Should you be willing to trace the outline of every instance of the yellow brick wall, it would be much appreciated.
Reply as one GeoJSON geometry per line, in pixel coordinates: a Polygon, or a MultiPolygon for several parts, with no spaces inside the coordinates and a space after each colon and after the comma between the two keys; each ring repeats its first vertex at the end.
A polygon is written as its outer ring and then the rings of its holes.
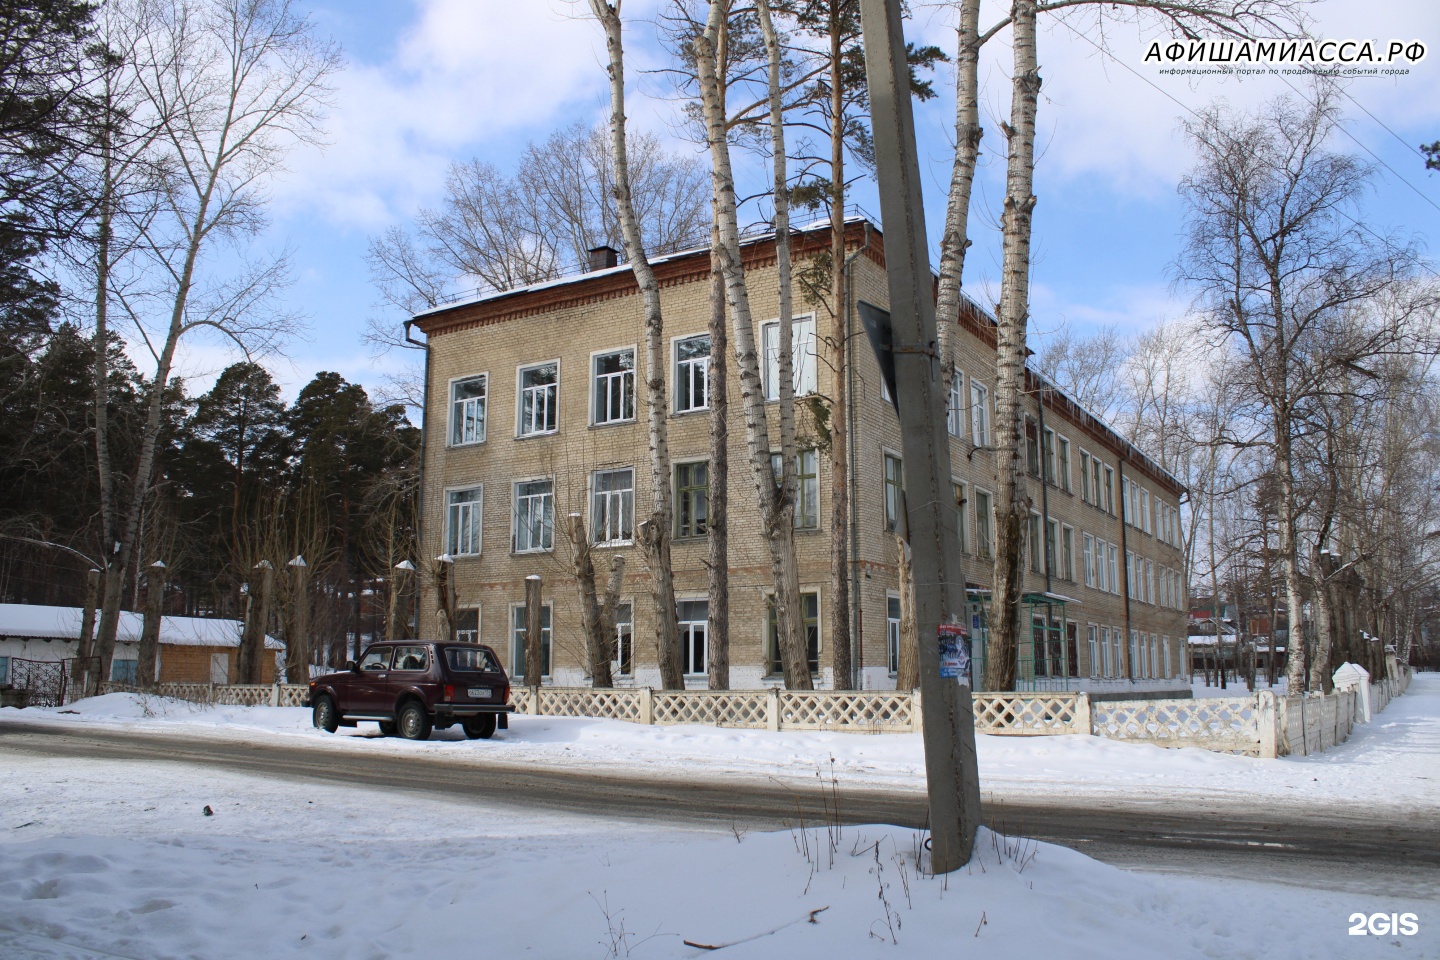
{"type": "MultiPolygon", "coordinates": [[[[228,670],[227,676],[235,683],[237,675],[236,664],[238,649],[233,647],[211,647],[162,644],[160,652],[160,682],[211,682],[211,655],[223,653],[227,656],[228,670]]],[[[265,650],[262,656],[262,682],[267,684],[275,682],[275,651],[265,650]]]]}

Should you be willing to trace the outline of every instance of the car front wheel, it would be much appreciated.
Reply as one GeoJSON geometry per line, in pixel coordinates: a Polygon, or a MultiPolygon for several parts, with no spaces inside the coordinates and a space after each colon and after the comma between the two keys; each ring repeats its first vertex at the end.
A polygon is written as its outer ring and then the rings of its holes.
{"type": "Polygon", "coordinates": [[[482,714],[466,721],[463,726],[468,739],[490,739],[496,731],[497,723],[495,714],[482,714]]]}
{"type": "Polygon", "coordinates": [[[327,695],[321,695],[314,703],[312,710],[312,718],[314,727],[333,734],[338,729],[339,721],[338,711],[333,699],[327,695]]]}
{"type": "Polygon", "coordinates": [[[402,707],[396,721],[399,733],[403,738],[413,740],[424,740],[429,738],[432,725],[428,714],[421,704],[415,701],[409,701],[402,707]]]}

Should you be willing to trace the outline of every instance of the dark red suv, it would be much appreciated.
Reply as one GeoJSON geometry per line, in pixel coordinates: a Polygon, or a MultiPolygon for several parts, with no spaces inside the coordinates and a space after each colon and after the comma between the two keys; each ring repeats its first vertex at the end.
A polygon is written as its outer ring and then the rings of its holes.
{"type": "Polygon", "coordinates": [[[445,729],[460,722],[468,738],[490,738],[498,727],[508,728],[509,680],[492,649],[479,644],[396,641],[370,645],[359,662],[349,661],[345,672],[321,676],[311,681],[309,699],[316,728],[333,733],[340,725],[354,727],[359,720],[378,721],[382,732],[415,740],[427,740],[432,729],[445,729]]]}

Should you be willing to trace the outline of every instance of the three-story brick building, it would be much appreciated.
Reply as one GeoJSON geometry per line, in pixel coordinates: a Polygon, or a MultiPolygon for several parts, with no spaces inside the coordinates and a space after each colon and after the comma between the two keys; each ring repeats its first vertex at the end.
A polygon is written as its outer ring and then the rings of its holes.
{"type": "MultiPolygon", "coordinates": [[[[643,369],[644,317],[632,271],[623,265],[440,306],[413,319],[428,341],[421,515],[424,556],[452,556],[460,635],[492,644],[513,674],[524,672],[524,579],[537,574],[545,581],[544,641],[547,682],[578,686],[587,682],[586,650],[563,518],[582,513],[602,572],[608,550],[629,553],[618,640],[619,684],[659,685],[649,582],[634,534],[635,518],[649,515],[651,496],[643,369]]],[[[1187,605],[1179,533],[1180,483],[1062,392],[1032,373],[1028,382],[1026,438],[1030,514],[1026,550],[1025,615],[1033,630],[1019,655],[1022,688],[1127,689],[1181,687],[1187,605]]],[[[858,217],[846,223],[852,251],[849,350],[851,593],[856,684],[864,689],[893,686],[898,659],[900,612],[894,528],[903,473],[897,419],[856,315],[856,301],[888,305],[882,237],[877,227],[858,217]]],[[[673,565],[687,684],[704,687],[708,653],[706,546],[709,490],[709,366],[710,256],[699,249],[655,259],[664,312],[674,517],[673,565]]],[[[958,526],[977,655],[983,657],[985,599],[994,542],[994,322],[968,301],[954,339],[957,371],[947,418],[958,526]]],[[[760,532],[736,382],[731,375],[729,556],[731,679],[736,688],[781,682],[769,605],[770,566],[760,532]]],[[[818,686],[830,686],[830,480],[825,428],[799,403],[797,542],[804,616],[818,686]]],[[[777,303],[773,237],[748,240],[743,252],[768,398],[773,398],[777,303]]],[[[796,396],[836,396],[826,305],[795,315],[796,396]]],[[[827,225],[794,237],[797,260],[819,250],[829,237],[827,225]]],[[[433,581],[422,583],[421,631],[435,626],[433,581]]]]}

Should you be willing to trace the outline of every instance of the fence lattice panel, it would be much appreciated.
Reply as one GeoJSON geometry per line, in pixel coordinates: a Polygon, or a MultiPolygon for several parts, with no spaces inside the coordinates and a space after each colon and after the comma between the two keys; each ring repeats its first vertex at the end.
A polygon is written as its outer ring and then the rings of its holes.
{"type": "Polygon", "coordinates": [[[1163,746],[1202,746],[1212,750],[1258,755],[1261,746],[1255,697],[1233,698],[1200,698],[1188,700],[1101,701],[1094,704],[1094,733],[1111,739],[1153,742],[1163,746]]]}
{"type": "Polygon", "coordinates": [[[814,729],[907,732],[914,728],[915,712],[911,695],[907,692],[883,691],[865,692],[779,691],[780,722],[780,729],[814,729]]]}
{"type": "Polygon", "coordinates": [[[520,713],[530,713],[532,701],[531,688],[525,687],[511,687],[509,702],[512,706],[514,711],[520,713]]]}
{"type": "Polygon", "coordinates": [[[279,706],[286,707],[307,706],[309,691],[308,684],[284,684],[279,686],[279,706]]]}
{"type": "Polygon", "coordinates": [[[1005,735],[1035,735],[1077,733],[1078,697],[1076,693],[1035,694],[979,693],[973,696],[972,704],[977,732],[1005,735]]]}
{"type": "Polygon", "coordinates": [[[767,724],[767,692],[763,690],[747,691],[655,691],[653,702],[653,723],[658,724],[697,724],[739,728],[764,728],[767,724]]]}
{"type": "Polygon", "coordinates": [[[633,690],[598,690],[587,688],[542,688],[540,692],[540,712],[546,715],[556,716],[605,718],[639,723],[641,719],[641,692],[633,690]]]}

